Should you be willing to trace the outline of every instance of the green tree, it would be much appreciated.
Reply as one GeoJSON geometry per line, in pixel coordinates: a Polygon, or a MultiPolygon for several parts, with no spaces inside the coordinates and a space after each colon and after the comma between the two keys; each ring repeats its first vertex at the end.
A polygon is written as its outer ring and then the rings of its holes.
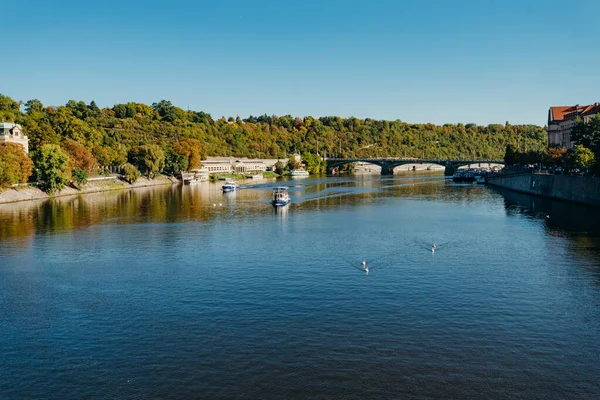
{"type": "Polygon", "coordinates": [[[174,176],[178,174],[182,171],[188,171],[188,162],[187,158],[183,155],[171,150],[167,150],[165,158],[165,164],[164,171],[168,174],[174,176]]]}
{"type": "Polygon", "coordinates": [[[133,165],[129,163],[125,163],[123,167],[122,174],[124,180],[131,184],[135,183],[137,180],[141,175],[141,174],[137,168],[133,165]]]}
{"type": "Polygon", "coordinates": [[[74,183],[79,190],[83,185],[87,183],[88,176],[87,172],[81,169],[76,168],[72,170],[72,178],[74,183]]]}
{"type": "Polygon", "coordinates": [[[512,165],[517,163],[518,162],[518,158],[516,149],[514,145],[510,144],[508,144],[505,151],[504,160],[505,165],[512,165]]]}
{"type": "Polygon", "coordinates": [[[591,169],[595,163],[595,157],[593,152],[589,149],[581,145],[576,145],[571,155],[571,162],[573,167],[585,170],[591,169]]]}
{"type": "Polygon", "coordinates": [[[600,114],[597,114],[586,123],[582,121],[578,121],[571,132],[571,139],[576,143],[592,150],[596,158],[600,160],[600,114]]]}
{"type": "Polygon", "coordinates": [[[32,155],[36,173],[36,178],[42,182],[43,189],[49,193],[53,193],[62,189],[69,180],[69,157],[61,150],[60,146],[52,144],[45,144],[32,155]]]}
{"type": "Polygon", "coordinates": [[[43,105],[40,100],[36,99],[31,99],[33,100],[28,100],[25,104],[25,109],[27,114],[30,114],[34,112],[42,112],[43,110],[43,105]]]}
{"type": "Polygon", "coordinates": [[[32,173],[33,164],[29,157],[25,153],[23,148],[20,144],[7,142],[9,143],[0,143],[0,187],[9,187],[14,184],[22,183],[26,183],[32,173]]]}
{"type": "Polygon", "coordinates": [[[164,151],[157,145],[144,145],[134,147],[131,152],[130,157],[132,164],[136,166],[140,171],[142,173],[148,177],[148,179],[152,179],[164,169],[165,156],[164,151]]]}

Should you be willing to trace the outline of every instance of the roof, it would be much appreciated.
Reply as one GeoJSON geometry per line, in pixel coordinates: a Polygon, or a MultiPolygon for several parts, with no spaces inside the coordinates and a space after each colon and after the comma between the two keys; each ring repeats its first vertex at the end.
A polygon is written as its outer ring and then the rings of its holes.
{"type": "Polygon", "coordinates": [[[0,122],[0,129],[11,129],[17,126],[21,129],[23,128],[19,125],[15,123],[9,122],[0,122]]]}
{"type": "Polygon", "coordinates": [[[594,104],[582,106],[578,105],[570,106],[554,106],[550,107],[549,114],[549,122],[557,122],[562,121],[567,118],[575,114],[579,115],[588,114],[593,110],[598,108],[598,103],[594,103],[594,104]]]}

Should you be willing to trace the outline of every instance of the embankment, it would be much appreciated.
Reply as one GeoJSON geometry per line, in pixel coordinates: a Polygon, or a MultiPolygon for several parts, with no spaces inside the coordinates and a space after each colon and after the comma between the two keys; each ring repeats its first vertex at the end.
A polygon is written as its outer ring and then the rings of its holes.
{"type": "Polygon", "coordinates": [[[584,177],[576,176],[533,174],[528,173],[526,174],[504,175],[489,178],[488,182],[490,185],[523,193],[584,204],[591,205],[600,206],[600,178],[584,177]]]}
{"type": "Polygon", "coordinates": [[[98,180],[89,180],[80,190],[70,187],[66,187],[58,193],[50,195],[34,186],[29,186],[6,189],[0,189],[0,204],[31,200],[46,199],[52,197],[70,196],[89,193],[94,193],[106,191],[128,189],[143,187],[173,184],[179,182],[177,179],[164,176],[159,176],[152,180],[142,177],[132,184],[127,183],[117,178],[98,180]]]}

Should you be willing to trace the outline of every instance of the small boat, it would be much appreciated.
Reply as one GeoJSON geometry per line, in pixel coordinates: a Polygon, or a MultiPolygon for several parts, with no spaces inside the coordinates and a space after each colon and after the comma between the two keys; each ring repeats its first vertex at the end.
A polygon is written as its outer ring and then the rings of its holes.
{"type": "Polygon", "coordinates": [[[239,187],[235,181],[236,180],[228,179],[227,179],[225,183],[222,185],[222,189],[223,193],[233,192],[240,188],[239,187]]]}
{"type": "Polygon", "coordinates": [[[289,195],[288,192],[288,188],[286,187],[280,186],[282,187],[275,187],[273,190],[273,194],[272,205],[276,207],[284,206],[288,204],[291,200],[289,195]]]}
{"type": "Polygon", "coordinates": [[[302,168],[298,168],[291,171],[290,176],[293,177],[307,177],[309,176],[309,172],[302,168]]]}

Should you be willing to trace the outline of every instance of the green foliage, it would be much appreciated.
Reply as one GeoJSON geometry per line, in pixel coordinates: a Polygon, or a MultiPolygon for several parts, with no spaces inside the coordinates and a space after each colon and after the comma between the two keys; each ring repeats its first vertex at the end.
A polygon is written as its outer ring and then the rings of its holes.
{"type": "Polygon", "coordinates": [[[326,173],[326,162],[320,157],[311,153],[306,152],[302,156],[303,161],[306,165],[306,170],[311,174],[317,175],[326,173]]]}
{"type": "Polygon", "coordinates": [[[130,153],[130,157],[131,163],[137,167],[140,171],[142,173],[148,177],[148,179],[152,179],[163,170],[165,161],[165,155],[163,150],[157,145],[144,145],[142,146],[137,146],[132,149],[130,153]]]}
{"type": "Polygon", "coordinates": [[[505,165],[511,165],[516,164],[518,159],[517,154],[517,152],[515,146],[511,144],[508,144],[505,151],[504,160],[505,165]]]}
{"type": "Polygon", "coordinates": [[[581,145],[576,145],[571,155],[571,162],[573,167],[585,170],[591,169],[595,163],[595,157],[593,152],[589,149],[581,145]]]}
{"type": "Polygon", "coordinates": [[[282,175],[285,171],[286,165],[282,162],[278,160],[275,164],[274,167],[274,172],[278,175],[282,175]]]}
{"type": "Polygon", "coordinates": [[[87,183],[88,175],[86,171],[81,169],[76,168],[72,170],[72,178],[74,183],[76,184],[77,188],[80,188],[87,183]]]}
{"type": "Polygon", "coordinates": [[[49,193],[53,193],[62,189],[69,179],[69,157],[61,150],[60,146],[52,144],[45,144],[32,155],[36,173],[36,178],[42,182],[42,186],[45,191],[49,193]]]}
{"type": "Polygon", "coordinates": [[[141,175],[140,171],[133,165],[129,163],[127,163],[123,166],[122,175],[123,179],[129,183],[132,184],[136,182],[139,178],[141,175]]]}
{"type": "MultiPolygon", "coordinates": [[[[19,102],[0,94],[0,118],[20,122],[30,140],[30,151],[37,151],[46,144],[63,144],[66,138],[72,139],[88,149],[101,167],[123,165],[128,158],[147,174],[158,173],[163,168],[149,168],[133,159],[133,149],[141,146],[158,145],[163,151],[174,150],[188,158],[188,168],[195,168],[200,155],[271,158],[284,158],[293,153],[320,155],[327,157],[408,157],[452,159],[502,159],[509,144],[519,153],[542,152],[547,146],[547,134],[542,127],[527,125],[493,124],[486,126],[455,124],[439,126],[431,124],[410,124],[399,120],[391,121],[330,116],[321,118],[265,115],[245,119],[223,118],[216,120],[203,111],[185,111],[165,99],[150,105],[131,102],[100,110],[93,101],[88,105],[81,101],[70,100],[65,106],[45,107],[37,100],[29,100],[25,105],[26,113],[21,113],[19,102]],[[188,148],[198,149],[191,153],[188,148]]],[[[307,168],[319,168],[316,163],[307,161],[307,168]]]]}
{"type": "Polygon", "coordinates": [[[9,143],[0,143],[0,187],[9,187],[14,184],[22,183],[26,183],[32,173],[33,163],[25,153],[23,148],[20,144],[7,142],[9,143]]]}
{"type": "Polygon", "coordinates": [[[170,175],[174,176],[178,174],[182,171],[188,171],[188,159],[183,155],[171,150],[167,150],[165,158],[165,163],[164,172],[170,175]]]}
{"type": "Polygon", "coordinates": [[[571,138],[574,142],[591,150],[594,154],[596,159],[600,161],[600,113],[592,118],[587,124],[582,121],[578,121],[572,131],[571,138]]]}

